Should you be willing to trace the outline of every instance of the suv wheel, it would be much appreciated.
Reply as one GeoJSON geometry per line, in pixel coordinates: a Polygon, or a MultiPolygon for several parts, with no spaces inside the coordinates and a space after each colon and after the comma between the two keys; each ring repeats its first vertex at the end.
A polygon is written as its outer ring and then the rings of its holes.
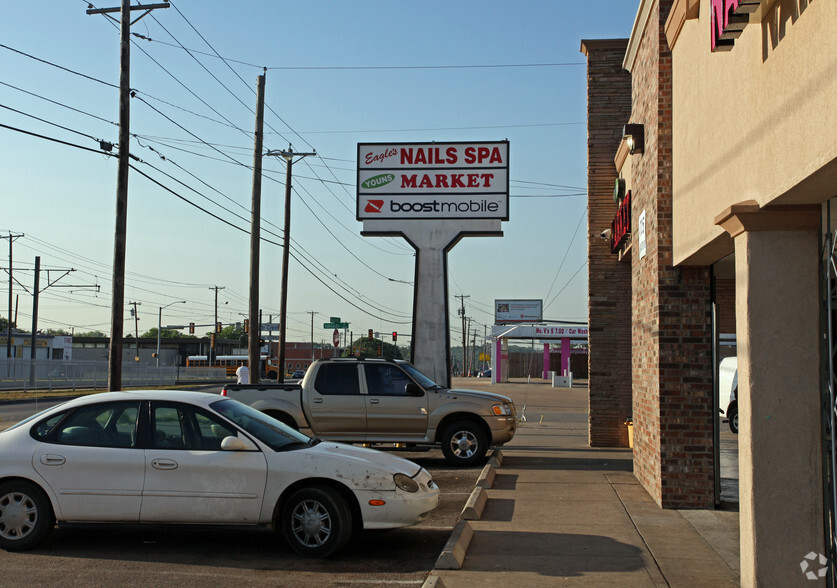
{"type": "Polygon", "coordinates": [[[442,450],[448,462],[460,466],[471,466],[481,461],[484,457],[488,448],[487,438],[481,427],[472,421],[458,421],[447,427],[442,436],[442,450]]]}

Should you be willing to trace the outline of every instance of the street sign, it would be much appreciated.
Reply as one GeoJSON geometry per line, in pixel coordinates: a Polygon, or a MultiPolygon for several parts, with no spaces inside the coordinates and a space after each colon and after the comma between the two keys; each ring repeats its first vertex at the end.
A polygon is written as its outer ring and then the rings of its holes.
{"type": "Polygon", "coordinates": [[[340,334],[339,332],[336,328],[333,332],[333,339],[334,347],[338,347],[340,342],[340,334]]]}
{"type": "Polygon", "coordinates": [[[339,317],[332,317],[334,316],[330,317],[330,322],[333,323],[339,323],[341,322],[341,318],[339,317]]]}
{"type": "Polygon", "coordinates": [[[279,330],[279,323],[260,323],[260,330],[263,331],[270,331],[279,330]]]}
{"type": "Polygon", "coordinates": [[[280,339],[279,335],[263,335],[260,337],[262,340],[269,341],[276,341],[280,340],[280,339]]]}
{"type": "Polygon", "coordinates": [[[332,322],[324,323],[323,326],[324,329],[348,329],[350,323],[332,322]]]}

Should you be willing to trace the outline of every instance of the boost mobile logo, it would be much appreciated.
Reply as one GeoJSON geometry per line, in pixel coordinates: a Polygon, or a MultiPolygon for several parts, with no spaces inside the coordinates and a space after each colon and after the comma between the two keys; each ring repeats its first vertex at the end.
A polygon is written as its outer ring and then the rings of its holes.
{"type": "Polygon", "coordinates": [[[384,202],[383,200],[368,200],[363,212],[370,213],[380,213],[382,209],[384,202]]]}

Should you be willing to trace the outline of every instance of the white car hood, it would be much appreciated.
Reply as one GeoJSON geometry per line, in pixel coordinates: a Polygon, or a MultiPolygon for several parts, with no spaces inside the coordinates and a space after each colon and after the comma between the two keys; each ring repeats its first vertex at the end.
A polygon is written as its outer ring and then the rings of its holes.
{"type": "Polygon", "coordinates": [[[384,474],[389,477],[396,473],[401,473],[411,477],[415,476],[422,468],[418,465],[408,460],[377,450],[330,441],[321,441],[316,445],[284,454],[288,455],[292,453],[306,460],[310,460],[312,468],[327,470],[349,476],[384,474]]]}

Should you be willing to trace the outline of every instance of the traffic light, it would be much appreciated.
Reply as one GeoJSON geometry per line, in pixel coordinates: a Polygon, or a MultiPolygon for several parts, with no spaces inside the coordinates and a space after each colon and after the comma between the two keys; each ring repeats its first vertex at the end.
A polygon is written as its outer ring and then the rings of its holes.
{"type": "Polygon", "coordinates": [[[244,331],[245,333],[249,333],[249,319],[244,318],[244,331]]]}
{"type": "Polygon", "coordinates": [[[189,325],[189,332],[190,334],[194,334],[195,332],[195,324],[196,323],[192,322],[189,325]]]}
{"type": "Polygon", "coordinates": [[[368,332],[368,338],[372,339],[374,338],[374,334],[373,329],[369,329],[368,332]]]}
{"type": "Polygon", "coordinates": [[[214,348],[215,346],[215,333],[211,333],[210,336],[210,344],[211,348],[214,348]]]}
{"type": "Polygon", "coordinates": [[[377,345],[377,353],[378,357],[382,357],[382,345],[383,344],[379,343],[377,345]]]}
{"type": "Polygon", "coordinates": [[[392,341],[395,342],[397,341],[397,332],[392,332],[392,341]]]}
{"type": "Polygon", "coordinates": [[[222,324],[221,322],[217,322],[216,325],[216,332],[219,333],[222,331],[222,324]]]}

